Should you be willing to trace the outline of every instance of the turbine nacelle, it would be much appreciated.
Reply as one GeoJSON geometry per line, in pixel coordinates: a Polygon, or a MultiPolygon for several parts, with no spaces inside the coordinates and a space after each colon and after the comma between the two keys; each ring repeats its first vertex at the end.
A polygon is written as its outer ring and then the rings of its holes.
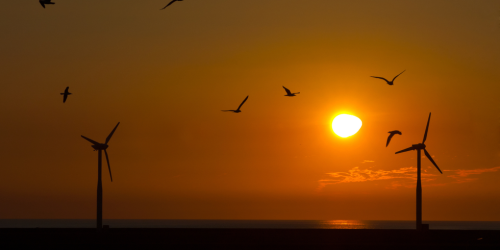
{"type": "Polygon", "coordinates": [[[92,147],[96,150],[106,150],[108,147],[108,145],[104,144],[99,144],[95,145],[92,145],[92,147]]]}
{"type": "Polygon", "coordinates": [[[420,144],[414,144],[411,146],[415,149],[419,149],[422,150],[426,148],[426,145],[422,143],[418,143],[420,144]]]}
{"type": "MultiPolygon", "coordinates": [[[[108,155],[106,150],[108,147],[108,145],[107,145],[114,133],[120,123],[119,121],[118,123],[108,136],[106,139],[105,143],[100,143],[96,141],[82,135],[81,137],[90,142],[91,144],[92,142],[92,148],[94,148],[94,151],[99,151],[99,158],[100,159],[102,151],[104,151],[110,175],[111,182],[112,180],[111,168],[110,167],[108,155]]],[[[99,160],[99,170],[100,172],[101,161],[99,160]]]]}

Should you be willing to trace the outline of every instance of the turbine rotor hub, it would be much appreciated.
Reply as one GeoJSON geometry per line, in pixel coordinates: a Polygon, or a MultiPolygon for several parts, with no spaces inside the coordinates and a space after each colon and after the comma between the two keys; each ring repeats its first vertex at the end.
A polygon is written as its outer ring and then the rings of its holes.
{"type": "Polygon", "coordinates": [[[92,147],[96,150],[104,150],[108,148],[108,145],[104,144],[100,144],[96,145],[92,145],[92,147]]]}
{"type": "Polygon", "coordinates": [[[418,149],[422,150],[426,148],[426,145],[421,143],[417,144],[413,144],[412,146],[416,149],[418,149]]]}

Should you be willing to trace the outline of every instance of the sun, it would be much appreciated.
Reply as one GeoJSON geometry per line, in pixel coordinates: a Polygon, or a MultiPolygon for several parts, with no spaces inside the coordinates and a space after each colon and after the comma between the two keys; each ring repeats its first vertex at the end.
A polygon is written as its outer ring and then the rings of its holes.
{"type": "Polygon", "coordinates": [[[332,126],[334,133],[341,137],[345,138],[353,135],[357,133],[361,127],[362,125],[362,121],[357,117],[352,115],[342,114],[337,116],[333,119],[332,126]]]}

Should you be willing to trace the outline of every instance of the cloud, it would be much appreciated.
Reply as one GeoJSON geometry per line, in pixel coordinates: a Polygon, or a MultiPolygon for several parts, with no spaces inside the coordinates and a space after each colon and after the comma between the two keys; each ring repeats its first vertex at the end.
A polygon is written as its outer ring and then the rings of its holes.
{"type": "Polygon", "coordinates": [[[471,178],[467,176],[472,175],[477,175],[488,172],[497,172],[500,168],[500,167],[492,167],[494,168],[484,169],[480,169],[464,170],[458,169],[460,170],[443,170],[447,172],[452,172],[455,174],[447,176],[451,178],[457,180],[454,182],[458,183],[462,183],[474,181],[478,179],[479,178],[471,178]]]}
{"type": "Polygon", "coordinates": [[[376,161],[369,160],[365,160],[361,163],[373,163],[376,161]]]}
{"type": "MultiPolygon", "coordinates": [[[[416,179],[416,168],[412,167],[407,167],[394,170],[383,170],[361,169],[358,167],[354,167],[354,168],[345,172],[339,172],[327,173],[327,178],[319,180],[320,185],[319,190],[328,185],[346,183],[375,181],[397,179],[416,179]]],[[[429,181],[428,177],[435,176],[434,174],[426,174],[424,171],[422,174],[423,181],[429,181]]],[[[393,186],[403,185],[405,184],[399,184],[393,183],[393,186]]]]}
{"type": "MultiPolygon", "coordinates": [[[[390,189],[396,189],[400,187],[415,187],[414,181],[416,180],[416,168],[412,167],[407,167],[394,170],[383,170],[361,169],[357,166],[346,172],[338,172],[326,173],[327,177],[318,181],[320,185],[318,191],[329,185],[333,185],[345,183],[351,183],[386,180],[394,180],[386,187],[390,189]]],[[[500,170],[500,167],[492,167],[494,168],[483,169],[461,170],[444,170],[445,172],[449,172],[453,174],[446,176],[455,179],[455,181],[451,183],[462,183],[474,181],[478,179],[469,177],[471,175],[478,175],[489,172],[496,172],[500,170]]],[[[429,183],[437,180],[438,174],[427,173],[427,169],[422,169],[422,182],[427,183],[426,186],[443,186],[451,182],[437,183],[429,183]]],[[[440,179],[441,182],[444,179],[440,179]]]]}

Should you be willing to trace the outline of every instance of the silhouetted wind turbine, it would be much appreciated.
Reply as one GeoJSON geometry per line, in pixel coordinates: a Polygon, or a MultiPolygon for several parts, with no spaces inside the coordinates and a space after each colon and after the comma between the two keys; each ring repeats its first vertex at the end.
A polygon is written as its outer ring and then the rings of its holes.
{"type": "Polygon", "coordinates": [[[104,144],[100,143],[97,142],[82,135],[81,137],[82,137],[87,140],[93,144],[94,151],[97,150],[98,152],[98,175],[97,198],[97,229],[99,232],[102,228],[102,182],[101,178],[102,160],[102,151],[104,150],[109,171],[111,180],[112,182],[112,176],[109,161],[108,155],[106,150],[108,147],[108,143],[117,128],[120,123],[119,121],[118,123],[112,131],[108,136],[104,144]]]}
{"type": "Polygon", "coordinates": [[[221,111],[228,112],[232,112],[237,113],[241,112],[240,108],[241,108],[244,103],[245,103],[249,96],[247,96],[239,106],[237,110],[223,110],[221,111]]]}
{"type": "Polygon", "coordinates": [[[172,0],[171,2],[167,4],[164,8],[160,9],[162,10],[166,8],[172,4],[177,1],[184,1],[182,0],[172,0]]]}
{"type": "Polygon", "coordinates": [[[397,152],[395,153],[397,154],[408,151],[413,150],[417,150],[417,190],[416,195],[417,193],[416,204],[416,222],[417,230],[422,230],[422,198],[421,175],[421,150],[424,150],[424,152],[427,157],[439,171],[442,175],[442,172],[434,161],[431,156],[426,149],[426,145],[424,144],[426,140],[430,121],[431,115],[430,112],[424,136],[422,143],[414,144],[410,147],[397,152]]]}
{"type": "Polygon", "coordinates": [[[393,85],[394,80],[400,75],[404,72],[405,72],[405,70],[399,74],[392,79],[392,81],[388,81],[388,80],[382,77],[372,76],[370,77],[381,79],[387,82],[387,84],[392,85],[393,85]]]}
{"type": "Polygon", "coordinates": [[[390,134],[387,140],[386,147],[387,147],[391,140],[394,135],[397,134],[402,135],[402,133],[398,130],[393,130],[395,131],[391,131],[387,132],[390,133],[390,134]]]}
{"type": "Polygon", "coordinates": [[[39,1],[43,8],[45,8],[45,4],[56,4],[53,2],[50,1],[52,0],[39,0],[39,1]]]}
{"type": "Polygon", "coordinates": [[[287,96],[292,97],[297,95],[294,94],[300,94],[300,92],[295,93],[291,93],[291,91],[285,87],[283,85],[283,87],[285,90],[287,94],[288,95],[284,95],[287,96]]]}
{"type": "Polygon", "coordinates": [[[64,93],[60,93],[60,94],[65,96],[63,98],[63,102],[64,104],[66,100],[69,94],[70,95],[73,93],[69,93],[69,87],[66,88],[64,93]]]}

